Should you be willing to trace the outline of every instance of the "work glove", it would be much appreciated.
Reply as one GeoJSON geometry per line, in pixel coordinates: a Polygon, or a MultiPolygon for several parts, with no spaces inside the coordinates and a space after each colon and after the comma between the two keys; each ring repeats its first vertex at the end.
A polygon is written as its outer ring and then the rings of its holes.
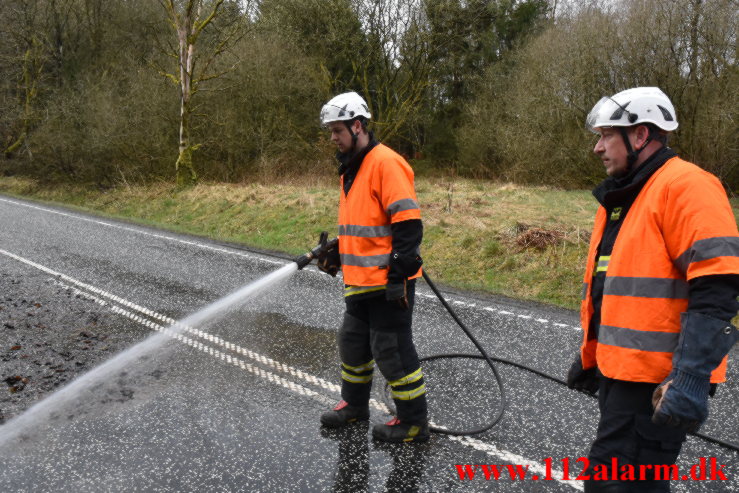
{"type": "Polygon", "coordinates": [[[711,389],[710,378],[711,373],[728,353],[739,338],[739,330],[728,322],[695,312],[686,312],[681,315],[681,331],[676,349],[673,355],[673,369],[664,381],[658,386],[653,395],[652,402],[654,409],[652,420],[655,424],[671,426],[686,432],[695,432],[708,417],[708,397],[711,389]]]}
{"type": "Polygon", "coordinates": [[[599,378],[597,374],[597,366],[589,369],[583,369],[581,355],[578,353],[568,372],[567,379],[567,386],[571,389],[577,390],[591,395],[595,395],[599,388],[599,378]]]}
{"type": "Polygon", "coordinates": [[[386,300],[390,301],[394,301],[398,303],[403,309],[408,309],[409,305],[406,288],[406,283],[404,279],[401,283],[388,283],[386,287],[386,300]]]}
{"type": "Polygon", "coordinates": [[[419,255],[406,255],[396,251],[392,251],[390,257],[388,277],[388,283],[386,287],[386,299],[389,301],[397,301],[403,309],[407,309],[409,306],[407,295],[406,284],[407,278],[416,274],[424,263],[419,255]]]}
{"type": "Polygon", "coordinates": [[[327,247],[320,252],[317,257],[317,267],[322,271],[334,277],[335,277],[341,267],[341,263],[339,251],[338,238],[335,242],[329,243],[327,247]]]}

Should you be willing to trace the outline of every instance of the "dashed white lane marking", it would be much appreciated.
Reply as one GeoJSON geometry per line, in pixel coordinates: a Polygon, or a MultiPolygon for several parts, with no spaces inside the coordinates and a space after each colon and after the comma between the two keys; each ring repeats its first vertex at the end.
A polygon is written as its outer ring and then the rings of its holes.
{"type": "MultiPolygon", "coordinates": [[[[284,373],[294,376],[331,392],[340,393],[340,386],[230,342],[201,330],[179,324],[173,319],[113,294],[53,270],[30,260],[0,249],[0,253],[11,258],[72,284],[72,287],[58,281],[61,285],[72,289],[77,293],[103,306],[110,308],[113,312],[124,316],[158,332],[162,332],[175,339],[198,350],[296,393],[330,406],[335,400],[283,377],[200,342],[183,334],[183,331],[190,333],[284,373]],[[96,294],[171,325],[169,327],[162,325],[115,304],[106,301],[96,294]],[[79,289],[84,288],[87,292],[79,289]]],[[[446,436],[451,440],[512,464],[529,464],[529,470],[540,475],[544,474],[546,470],[544,465],[475,438],[446,436]]],[[[578,491],[584,491],[580,481],[556,479],[578,491]]],[[[370,405],[379,411],[389,413],[385,404],[372,398],[370,405]]],[[[551,472],[554,478],[563,477],[563,472],[553,469],[551,472]]]]}
{"type": "MultiPolygon", "coordinates": [[[[0,202],[3,202],[84,221],[104,226],[162,239],[221,253],[238,256],[276,265],[283,265],[288,262],[268,259],[255,254],[246,253],[220,247],[216,247],[206,244],[175,237],[153,233],[142,229],[135,228],[60,211],[0,197],[0,202]]],[[[534,318],[532,316],[520,314],[487,306],[481,308],[501,315],[529,320],[534,318]]],[[[477,304],[448,298],[455,305],[468,308],[477,308],[477,304]]],[[[579,326],[560,323],[550,323],[554,326],[571,329],[580,330],[579,326]]],[[[436,295],[417,292],[417,296],[436,300],[436,295]]],[[[548,325],[550,320],[538,318],[537,322],[548,325]]],[[[307,271],[318,275],[318,271],[308,270],[307,271]]]]}

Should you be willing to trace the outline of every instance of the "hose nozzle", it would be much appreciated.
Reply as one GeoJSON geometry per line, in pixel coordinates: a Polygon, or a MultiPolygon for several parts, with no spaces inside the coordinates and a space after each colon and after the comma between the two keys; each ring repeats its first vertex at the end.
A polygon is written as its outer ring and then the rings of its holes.
{"type": "Polygon", "coordinates": [[[318,257],[329,249],[335,246],[338,242],[338,237],[328,241],[328,232],[324,231],[321,232],[318,245],[308,252],[298,257],[294,261],[298,266],[298,270],[302,270],[306,266],[314,259],[318,257]]]}

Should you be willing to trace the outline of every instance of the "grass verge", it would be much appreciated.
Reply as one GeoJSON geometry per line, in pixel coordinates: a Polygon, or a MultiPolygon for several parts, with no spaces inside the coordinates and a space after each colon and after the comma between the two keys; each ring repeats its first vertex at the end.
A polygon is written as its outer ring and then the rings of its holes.
{"type": "MultiPolygon", "coordinates": [[[[542,302],[573,309],[578,307],[583,268],[596,204],[589,191],[565,191],[542,187],[529,187],[465,179],[421,178],[416,183],[425,229],[422,251],[426,268],[435,280],[452,287],[542,302]]],[[[47,187],[31,180],[4,176],[0,181],[0,192],[73,207],[110,217],[121,218],[166,229],[297,255],[314,246],[320,231],[336,232],[338,186],[330,181],[237,184],[203,183],[189,189],[179,190],[172,184],[158,183],[142,186],[124,186],[104,191],[71,185],[47,187]]],[[[739,200],[732,199],[735,216],[739,215],[739,200]]]]}

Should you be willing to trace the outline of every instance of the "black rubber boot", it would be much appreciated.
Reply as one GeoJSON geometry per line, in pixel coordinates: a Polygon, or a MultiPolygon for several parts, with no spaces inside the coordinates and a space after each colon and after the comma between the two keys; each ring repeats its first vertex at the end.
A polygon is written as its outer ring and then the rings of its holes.
{"type": "Polygon", "coordinates": [[[338,428],[343,427],[358,421],[367,421],[369,418],[369,407],[367,406],[362,407],[350,406],[347,402],[342,400],[337,405],[333,410],[325,412],[321,415],[320,420],[322,425],[331,428],[338,428]]]}
{"type": "Polygon", "coordinates": [[[430,437],[430,433],[428,424],[416,425],[405,424],[396,418],[385,424],[374,425],[372,430],[373,438],[381,441],[393,443],[416,442],[426,442],[430,437]]]}

